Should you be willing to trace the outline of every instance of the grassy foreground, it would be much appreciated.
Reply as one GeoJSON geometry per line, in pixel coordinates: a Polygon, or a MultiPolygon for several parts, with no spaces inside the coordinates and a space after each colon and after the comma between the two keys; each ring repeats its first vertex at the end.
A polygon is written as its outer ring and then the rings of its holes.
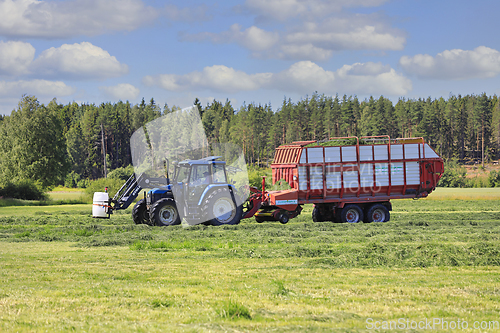
{"type": "Polygon", "coordinates": [[[66,243],[16,243],[2,249],[3,267],[0,277],[2,284],[0,295],[0,327],[2,331],[161,331],[165,332],[244,331],[353,331],[366,328],[368,318],[376,320],[440,318],[489,321],[498,320],[500,293],[498,288],[500,270],[496,267],[448,267],[389,269],[384,268],[362,269],[311,267],[306,258],[282,259],[212,258],[201,251],[134,251],[121,247],[93,248],[76,248],[66,243]]]}
{"type": "MultiPolygon", "coordinates": [[[[211,227],[207,226],[158,228],[133,225],[129,212],[114,215],[108,221],[90,218],[91,205],[76,205],[0,208],[0,331],[26,332],[65,331],[213,332],[284,331],[319,332],[344,331],[370,331],[376,324],[399,323],[401,331],[425,331],[417,329],[411,330],[411,323],[436,320],[467,323],[469,331],[499,331],[500,311],[500,210],[495,192],[482,199],[470,193],[467,201],[451,195],[466,195],[455,189],[446,199],[436,199],[439,189],[426,200],[395,200],[389,223],[355,224],[311,223],[311,207],[287,225],[272,222],[260,224],[245,219],[239,226],[211,227]],[[484,329],[473,330],[474,322],[484,329]]],[[[433,331],[445,331],[442,326],[433,326],[433,331]]]]}

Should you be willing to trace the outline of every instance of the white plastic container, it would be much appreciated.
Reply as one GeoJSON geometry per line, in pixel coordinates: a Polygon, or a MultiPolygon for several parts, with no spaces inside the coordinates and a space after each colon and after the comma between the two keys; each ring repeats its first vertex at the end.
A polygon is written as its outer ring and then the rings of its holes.
{"type": "Polygon", "coordinates": [[[95,218],[107,218],[109,217],[108,212],[109,196],[107,192],[95,192],[93,198],[92,216],[95,218]]]}

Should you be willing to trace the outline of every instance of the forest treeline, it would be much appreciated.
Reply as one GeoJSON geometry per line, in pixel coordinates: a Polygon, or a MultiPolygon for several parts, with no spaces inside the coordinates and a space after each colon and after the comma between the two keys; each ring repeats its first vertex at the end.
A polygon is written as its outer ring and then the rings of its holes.
{"type": "MultiPolygon", "coordinates": [[[[221,102],[216,100],[203,106],[197,98],[194,103],[198,108],[209,142],[231,142],[243,148],[248,164],[265,165],[272,160],[275,148],[281,144],[304,140],[322,140],[330,137],[380,135],[388,135],[394,138],[422,136],[444,159],[468,162],[498,160],[500,152],[500,108],[498,96],[481,95],[451,96],[447,99],[400,99],[396,104],[381,95],[378,99],[371,97],[361,101],[355,96],[331,96],[315,93],[297,102],[285,98],[280,106],[275,110],[268,104],[245,104],[236,110],[228,100],[221,102]]],[[[30,179],[45,187],[64,183],[68,177],[75,181],[101,178],[105,175],[103,148],[106,152],[107,171],[127,166],[131,164],[130,139],[133,132],[148,122],[180,108],[158,105],[153,99],[136,104],[125,102],[94,104],[79,104],[75,102],[65,105],[57,103],[55,99],[46,105],[41,104],[35,96],[23,96],[16,110],[9,116],[0,117],[0,182],[30,179]]]]}

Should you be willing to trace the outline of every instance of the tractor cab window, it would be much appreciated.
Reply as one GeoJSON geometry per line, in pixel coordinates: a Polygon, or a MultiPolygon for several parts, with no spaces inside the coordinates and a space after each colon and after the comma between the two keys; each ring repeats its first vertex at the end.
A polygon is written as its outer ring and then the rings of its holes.
{"type": "Polygon", "coordinates": [[[189,183],[190,186],[197,186],[206,184],[210,184],[210,178],[209,165],[204,164],[206,165],[193,165],[191,171],[191,175],[189,183]]]}
{"type": "Polygon", "coordinates": [[[189,166],[180,166],[178,171],[177,178],[177,182],[179,182],[186,183],[188,180],[190,170],[189,166]]]}
{"type": "Polygon", "coordinates": [[[214,183],[227,183],[226,174],[225,175],[224,165],[222,164],[212,164],[213,175],[214,183]]]}

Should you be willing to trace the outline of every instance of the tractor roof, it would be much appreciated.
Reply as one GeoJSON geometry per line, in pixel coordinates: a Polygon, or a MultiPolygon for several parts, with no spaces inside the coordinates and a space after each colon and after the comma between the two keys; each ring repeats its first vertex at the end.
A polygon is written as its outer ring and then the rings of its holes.
{"type": "Polygon", "coordinates": [[[196,160],[186,160],[179,162],[179,165],[200,165],[207,164],[205,165],[217,163],[218,164],[225,164],[225,162],[223,161],[215,161],[218,159],[222,157],[223,156],[211,156],[196,160]]]}

